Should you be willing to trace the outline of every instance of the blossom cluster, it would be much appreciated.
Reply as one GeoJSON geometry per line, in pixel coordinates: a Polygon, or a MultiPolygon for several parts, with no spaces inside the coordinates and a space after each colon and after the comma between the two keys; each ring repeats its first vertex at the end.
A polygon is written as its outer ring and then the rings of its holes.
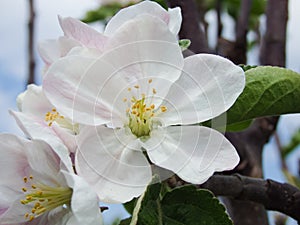
{"type": "Polygon", "coordinates": [[[46,65],[42,73],[43,81],[41,86],[31,84],[17,99],[18,111],[9,111],[28,139],[24,139],[10,134],[0,134],[1,167],[0,178],[0,224],[79,224],[94,225],[103,223],[98,202],[123,203],[141,195],[145,190],[155,172],[162,174],[172,172],[187,182],[198,184],[205,182],[214,172],[233,169],[239,161],[239,157],[234,147],[221,133],[208,127],[200,126],[201,122],[209,120],[221,114],[231,107],[244,88],[245,80],[243,70],[228,60],[219,56],[206,54],[197,54],[184,58],[178,42],[178,35],[182,20],[180,8],[164,9],[155,2],[145,1],[121,10],[109,21],[102,34],[76,19],[59,17],[59,22],[64,34],[56,40],[47,40],[39,44],[39,52],[46,65]]]}

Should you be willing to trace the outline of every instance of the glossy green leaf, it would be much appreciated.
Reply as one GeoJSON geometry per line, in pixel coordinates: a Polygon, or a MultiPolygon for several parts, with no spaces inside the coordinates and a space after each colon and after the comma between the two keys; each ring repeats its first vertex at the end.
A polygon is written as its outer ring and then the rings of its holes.
{"type": "Polygon", "coordinates": [[[138,209],[137,217],[133,216],[130,224],[128,219],[121,222],[122,225],[192,225],[232,225],[232,222],[226,213],[224,206],[220,203],[218,199],[214,197],[212,193],[206,190],[198,190],[194,185],[183,186],[172,190],[168,192],[163,196],[161,196],[162,184],[157,183],[149,186],[144,196],[140,197],[140,205],[138,202],[135,210],[138,209]]]}
{"type": "Polygon", "coordinates": [[[175,189],[165,195],[162,201],[162,210],[165,217],[171,218],[176,221],[186,225],[231,225],[233,224],[231,220],[225,212],[224,206],[220,203],[218,199],[214,197],[212,193],[207,190],[201,189],[197,190],[195,186],[190,185],[175,189]]]}
{"type": "MultiPolygon", "coordinates": [[[[292,113],[300,113],[300,74],[290,70],[278,67],[264,66],[258,66],[258,67],[246,70],[246,85],[244,90],[232,107],[226,112],[227,128],[228,131],[235,125],[245,125],[251,120],[260,117],[278,115],[292,113]]],[[[203,122],[203,125],[208,126],[210,125],[211,121],[203,122]]],[[[215,119],[217,120],[220,117],[224,117],[224,113],[215,119]]]]}

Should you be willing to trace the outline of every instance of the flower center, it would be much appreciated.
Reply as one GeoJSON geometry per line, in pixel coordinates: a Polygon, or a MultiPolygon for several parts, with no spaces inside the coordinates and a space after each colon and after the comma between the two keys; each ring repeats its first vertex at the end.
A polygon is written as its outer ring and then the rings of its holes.
{"type": "Polygon", "coordinates": [[[42,183],[33,183],[33,175],[28,177],[24,177],[23,180],[27,187],[23,187],[22,190],[25,194],[25,199],[20,200],[20,203],[24,205],[29,205],[32,207],[30,212],[25,213],[24,216],[28,221],[31,221],[44,213],[54,209],[60,206],[68,207],[70,205],[72,194],[73,192],[71,188],[61,187],[54,187],[46,185],[42,183]]]}
{"type": "Polygon", "coordinates": [[[53,123],[54,122],[55,122],[61,127],[69,130],[74,134],[78,134],[79,132],[79,126],[78,124],[74,124],[68,119],[61,115],[60,114],[54,107],[51,111],[47,112],[45,116],[45,120],[48,124],[49,127],[51,127],[53,123]]]}
{"type": "MultiPolygon", "coordinates": [[[[156,115],[159,110],[152,102],[154,96],[157,92],[155,88],[151,88],[152,92],[149,97],[146,98],[146,95],[143,93],[140,98],[138,98],[134,96],[131,97],[130,102],[130,106],[126,111],[127,115],[129,118],[129,123],[128,125],[134,135],[138,137],[148,136],[150,133],[152,129],[153,122],[152,118],[156,115]]],[[[166,112],[167,110],[166,106],[160,106],[160,112],[166,112]]],[[[134,86],[135,90],[140,88],[139,84],[134,86]]],[[[152,79],[148,79],[148,84],[152,84],[152,79]]],[[[126,97],[122,100],[127,103],[127,101],[126,97]]],[[[129,92],[133,89],[129,88],[128,89],[129,92]]]]}

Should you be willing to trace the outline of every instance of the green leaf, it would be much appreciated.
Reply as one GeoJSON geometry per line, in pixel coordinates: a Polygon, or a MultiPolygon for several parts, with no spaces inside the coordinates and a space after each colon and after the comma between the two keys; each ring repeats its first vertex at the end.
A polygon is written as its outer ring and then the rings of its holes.
{"type": "MultiPolygon", "coordinates": [[[[230,129],[233,125],[240,124],[246,125],[247,121],[260,117],[293,113],[300,113],[300,74],[287,69],[277,67],[265,66],[258,66],[258,67],[246,70],[246,85],[244,90],[232,107],[226,112],[227,125],[230,129]]],[[[211,121],[203,122],[203,125],[208,126],[211,121]]],[[[216,120],[225,116],[223,114],[213,120],[216,120]]]]}
{"type": "Polygon", "coordinates": [[[192,42],[188,39],[182,39],[180,40],[179,41],[179,46],[180,46],[182,51],[187,50],[191,43],[192,42]]]}
{"type": "Polygon", "coordinates": [[[98,8],[94,10],[87,11],[83,19],[80,20],[85,23],[90,23],[98,21],[104,21],[109,19],[113,16],[123,7],[121,4],[117,3],[112,3],[110,4],[101,6],[98,8]]]}
{"type": "Polygon", "coordinates": [[[225,212],[224,206],[220,203],[218,199],[214,197],[212,193],[207,190],[201,189],[197,190],[195,186],[189,185],[183,187],[177,188],[170,192],[165,195],[162,201],[162,210],[165,217],[170,218],[182,224],[189,225],[231,225],[233,224],[231,220],[225,212]]]}
{"type": "Polygon", "coordinates": [[[168,5],[166,0],[151,0],[161,5],[164,9],[168,9],[168,5]]]}
{"type": "MultiPolygon", "coordinates": [[[[226,131],[231,132],[237,132],[243,130],[247,128],[252,124],[253,120],[248,120],[244,121],[228,125],[227,127],[226,125],[226,131]]],[[[222,131],[225,131],[225,129],[222,129],[222,131]]]]}
{"type": "MultiPolygon", "coordinates": [[[[161,194],[162,185],[159,183],[150,185],[144,195],[140,199],[140,205],[137,204],[138,210],[137,217],[132,219],[130,225],[208,225],[232,225],[232,222],[226,213],[223,205],[221,205],[217,198],[214,197],[211,192],[204,190],[198,190],[194,185],[183,186],[172,190],[168,192],[162,197],[161,194]]],[[[129,225],[128,220],[121,223],[123,225],[129,225]]]]}

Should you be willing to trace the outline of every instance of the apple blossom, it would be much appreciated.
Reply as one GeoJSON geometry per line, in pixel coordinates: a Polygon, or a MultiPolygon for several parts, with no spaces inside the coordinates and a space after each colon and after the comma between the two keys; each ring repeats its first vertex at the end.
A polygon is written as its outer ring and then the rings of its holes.
{"type": "Polygon", "coordinates": [[[28,138],[33,139],[40,139],[45,141],[51,145],[57,152],[60,155],[68,154],[75,151],[77,146],[76,147],[75,135],[79,134],[80,128],[80,124],[73,124],[71,120],[58,113],[53,105],[49,101],[44,94],[41,86],[37,86],[33,84],[30,85],[28,85],[27,90],[19,95],[17,99],[18,109],[19,107],[20,112],[10,110],[10,114],[14,117],[17,123],[28,138]]]}
{"type": "Polygon", "coordinates": [[[81,178],[74,174],[72,168],[67,167],[63,162],[47,143],[38,140],[30,141],[8,134],[0,134],[0,150],[1,154],[0,167],[0,189],[1,193],[0,198],[0,224],[36,224],[43,225],[47,224],[51,225],[66,224],[79,225],[86,224],[92,225],[103,224],[96,193],[92,191],[86,182],[81,178]]]}
{"type": "Polygon", "coordinates": [[[235,149],[225,137],[215,130],[196,124],[216,117],[231,107],[245,86],[245,78],[243,70],[226,59],[215,55],[199,54],[184,59],[176,38],[164,21],[158,18],[145,14],[123,24],[106,43],[110,50],[95,58],[84,55],[74,55],[66,57],[55,62],[44,77],[43,86],[46,95],[59,111],[76,122],[96,126],[87,128],[78,135],[78,149],[75,163],[78,173],[86,179],[95,189],[102,200],[124,202],[142,194],[151,179],[152,175],[150,163],[173,172],[186,181],[194,183],[203,183],[216,171],[221,171],[234,168],[239,161],[239,157],[235,149]]]}

